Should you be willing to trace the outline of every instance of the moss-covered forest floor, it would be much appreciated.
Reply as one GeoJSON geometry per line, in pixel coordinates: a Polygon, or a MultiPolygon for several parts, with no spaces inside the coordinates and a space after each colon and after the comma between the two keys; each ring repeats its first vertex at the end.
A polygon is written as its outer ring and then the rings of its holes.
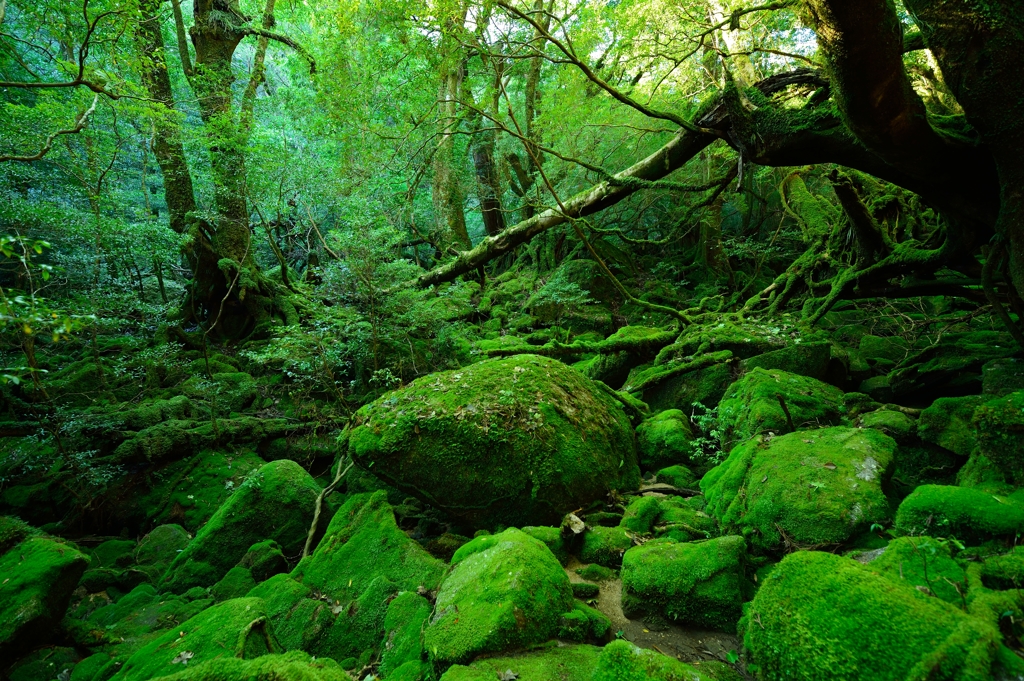
{"type": "MultiPolygon", "coordinates": [[[[706,312],[690,327],[597,300],[568,311],[524,302],[535,283],[511,271],[485,285],[445,285],[421,302],[445,319],[463,321],[447,364],[406,383],[377,372],[370,391],[357,395],[337,381],[309,381],[272,340],[218,344],[200,334],[127,319],[36,350],[41,382],[5,385],[0,480],[0,665],[4,678],[88,681],[164,679],[312,679],[577,680],[794,678],[933,679],[1022,678],[1024,491],[1024,362],[1012,338],[978,306],[944,296],[892,302],[841,303],[812,328],[782,314],[764,318],[706,312]]],[[[323,377],[314,352],[306,372],[323,377]]]]}

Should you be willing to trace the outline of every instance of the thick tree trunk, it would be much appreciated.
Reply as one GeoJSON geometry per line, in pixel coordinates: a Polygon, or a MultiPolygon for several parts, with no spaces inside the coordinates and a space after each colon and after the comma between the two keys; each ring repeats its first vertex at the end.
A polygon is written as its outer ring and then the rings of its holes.
{"type": "Polygon", "coordinates": [[[494,161],[494,153],[496,134],[494,130],[479,131],[475,136],[471,149],[477,180],[478,193],[485,230],[488,236],[495,236],[503,232],[506,226],[501,200],[500,180],[497,167],[494,161]]]}
{"type": "Polygon", "coordinates": [[[155,118],[153,151],[162,172],[171,229],[180,234],[187,231],[190,216],[196,209],[192,179],[182,144],[180,127],[174,107],[174,100],[166,60],[164,44],[158,12],[161,0],[147,0],[141,4],[140,34],[144,58],[143,65],[143,81],[151,98],[162,105],[155,118]]]}

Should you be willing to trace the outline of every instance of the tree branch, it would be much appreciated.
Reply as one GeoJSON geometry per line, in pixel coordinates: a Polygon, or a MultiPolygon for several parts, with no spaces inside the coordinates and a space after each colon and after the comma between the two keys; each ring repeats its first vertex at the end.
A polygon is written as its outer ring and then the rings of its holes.
{"type": "Polygon", "coordinates": [[[252,27],[245,27],[241,29],[243,35],[252,36],[257,36],[268,40],[272,40],[286,45],[294,50],[308,62],[310,66],[310,74],[316,74],[316,62],[314,58],[307,50],[294,40],[282,34],[262,28],[252,27]]]}
{"type": "Polygon", "coordinates": [[[94,112],[98,102],[99,94],[95,95],[90,107],[80,114],[76,119],[74,126],[69,129],[57,131],[48,136],[43,146],[36,154],[28,156],[8,155],[0,155],[0,162],[14,161],[23,162],[31,162],[40,160],[51,150],[53,143],[57,137],[64,135],[76,134],[82,131],[86,127],[89,118],[94,112]]]}

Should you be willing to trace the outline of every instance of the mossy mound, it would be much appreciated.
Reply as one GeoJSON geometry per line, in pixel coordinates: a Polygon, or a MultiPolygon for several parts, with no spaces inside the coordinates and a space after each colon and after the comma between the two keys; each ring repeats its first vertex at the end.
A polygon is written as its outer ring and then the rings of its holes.
{"type": "Polygon", "coordinates": [[[459,665],[452,666],[441,677],[441,681],[494,681],[510,670],[524,681],[591,681],[602,653],[602,649],[591,645],[569,645],[551,647],[510,656],[491,657],[476,661],[467,666],[459,665]]]}
{"type": "Polygon", "coordinates": [[[875,572],[853,560],[824,552],[800,551],[789,555],[764,579],[745,616],[745,645],[764,680],[879,679],[948,679],[980,681],[993,678],[992,669],[1000,647],[1000,633],[992,624],[968,615],[947,603],[875,572]]]}
{"type": "Polygon", "coordinates": [[[218,581],[243,558],[253,544],[266,539],[276,540],[290,556],[297,554],[305,542],[320,488],[305,470],[292,461],[284,460],[268,463],[246,479],[181,553],[175,558],[161,584],[163,588],[179,594],[194,586],[209,586],[218,581]]]}
{"type": "Polygon", "coordinates": [[[619,527],[638,534],[650,534],[683,542],[709,538],[718,531],[713,519],[695,506],[694,501],[673,497],[642,496],[633,500],[627,508],[619,527]]]}
{"type": "Polygon", "coordinates": [[[13,659],[14,653],[34,647],[51,640],[75,589],[89,562],[89,558],[71,545],[43,536],[31,536],[9,549],[0,558],[0,659],[13,659]]]}
{"type": "Polygon", "coordinates": [[[718,428],[721,434],[723,449],[727,450],[757,434],[771,431],[777,434],[838,423],[843,412],[843,393],[839,389],[814,379],[784,371],[755,368],[730,386],[718,407],[718,428]]]}
{"type": "Polygon", "coordinates": [[[674,465],[658,470],[656,474],[657,482],[668,484],[678,488],[684,489],[695,488],[698,486],[698,479],[692,470],[685,466],[679,465],[674,465]]]}
{"type": "Polygon", "coordinates": [[[841,543],[866,530],[874,523],[887,523],[892,514],[882,486],[892,469],[897,443],[876,430],[840,427],[832,427],[780,436],[767,442],[762,438],[751,440],[735,448],[725,462],[708,473],[700,482],[707,499],[707,513],[719,519],[724,528],[744,535],[754,548],[774,551],[789,545],[808,546],[841,543]]]}
{"type": "Polygon", "coordinates": [[[382,676],[388,677],[405,666],[407,671],[422,670],[425,664],[425,651],[423,647],[423,633],[432,611],[431,605],[423,596],[407,591],[399,594],[389,603],[384,625],[384,638],[385,642],[380,661],[379,670],[382,676]]]}
{"type": "Polygon", "coordinates": [[[445,566],[409,537],[397,526],[392,508],[387,502],[386,492],[379,491],[372,494],[361,494],[350,497],[334,516],[321,542],[310,556],[302,560],[293,572],[292,577],[304,585],[327,595],[333,600],[344,602],[357,597],[378,577],[385,577],[403,591],[433,590],[440,582],[445,566]]]}
{"type": "Polygon", "coordinates": [[[1003,470],[1018,483],[1024,483],[1024,391],[1020,391],[985,402],[975,410],[972,420],[972,424],[976,432],[979,452],[1003,470]]]}
{"type": "Polygon", "coordinates": [[[220,658],[254,659],[270,653],[283,652],[272,631],[264,602],[257,598],[238,598],[209,608],[189,620],[175,626],[134,653],[114,677],[114,681],[141,681],[169,676],[189,667],[220,658]]]}
{"type": "Polygon", "coordinates": [[[1024,390],[1024,359],[1012,357],[990,361],[982,367],[983,394],[988,395],[995,395],[999,396],[1019,391],[1024,390]]]}
{"type": "Polygon", "coordinates": [[[869,563],[872,569],[880,571],[884,575],[915,587],[957,606],[962,605],[968,586],[963,568],[953,559],[950,542],[925,536],[898,538],[889,543],[882,553],[869,563]]]}
{"type": "Polygon", "coordinates": [[[752,589],[745,578],[746,546],[742,537],[728,536],[701,542],[681,543],[666,541],[654,541],[632,548],[625,554],[621,573],[623,586],[622,605],[627,617],[635,618],[658,613],[670,620],[732,632],[740,616],[744,599],[752,589]]]}
{"type": "Polygon", "coordinates": [[[460,370],[431,374],[358,410],[348,449],[355,461],[394,486],[446,512],[469,526],[557,524],[565,513],[604,497],[611,489],[634,489],[639,482],[634,435],[629,420],[617,400],[602,388],[561,362],[531,354],[504,359],[483,361],[460,370]]]}
{"type": "Polygon", "coordinates": [[[969,456],[977,445],[977,436],[972,423],[975,409],[988,399],[983,396],[967,396],[962,397],[939,398],[922,412],[918,421],[918,435],[922,440],[945,448],[962,456],[969,456]]]}
{"type": "Polygon", "coordinates": [[[579,558],[581,562],[597,564],[607,567],[617,568],[621,564],[624,553],[634,545],[632,539],[626,531],[619,527],[611,527],[596,526],[588,527],[582,538],[582,544],[579,550],[579,558]]]}
{"type": "Polygon", "coordinates": [[[249,570],[255,582],[261,582],[274,575],[288,571],[288,563],[279,543],[273,540],[266,540],[252,545],[237,565],[249,570]]]}
{"type": "Polygon", "coordinates": [[[675,465],[689,463],[694,450],[693,442],[694,436],[688,417],[680,409],[671,409],[662,412],[646,420],[638,426],[636,433],[639,453],[639,462],[642,470],[653,471],[675,465]]]}
{"type": "Polygon", "coordinates": [[[431,660],[442,669],[452,664],[464,664],[480,653],[499,652],[545,641],[557,635],[562,615],[574,609],[574,602],[568,578],[559,563],[543,543],[516,529],[510,529],[498,534],[477,537],[456,552],[450,572],[445,578],[437,595],[434,613],[424,635],[424,643],[431,660]]]}
{"type": "Polygon", "coordinates": [[[135,549],[135,560],[138,568],[148,574],[151,582],[158,583],[179,552],[184,551],[190,540],[190,536],[180,525],[168,524],[158,526],[142,538],[135,549]]]}
{"type": "Polygon", "coordinates": [[[979,541],[995,537],[1012,536],[1024,531],[1024,503],[1012,498],[995,495],[981,489],[938,485],[922,485],[917,488],[900,504],[895,517],[895,526],[901,532],[912,535],[926,533],[936,536],[957,538],[963,541],[979,541]]]}
{"type": "Polygon", "coordinates": [[[7,681],[48,681],[52,679],[65,680],[70,679],[81,657],[74,648],[60,647],[47,647],[36,650],[24,657],[7,670],[7,674],[3,678],[7,681]]]}
{"type": "Polygon", "coordinates": [[[738,676],[730,668],[712,663],[703,664],[699,667],[692,666],[651,650],[641,649],[625,640],[616,640],[603,648],[591,681],[730,681],[738,676]]]}
{"type": "Polygon", "coordinates": [[[352,678],[333,660],[313,657],[300,651],[263,656],[253,660],[243,660],[226,657],[205,662],[166,677],[167,681],[348,681],[352,678]]]}

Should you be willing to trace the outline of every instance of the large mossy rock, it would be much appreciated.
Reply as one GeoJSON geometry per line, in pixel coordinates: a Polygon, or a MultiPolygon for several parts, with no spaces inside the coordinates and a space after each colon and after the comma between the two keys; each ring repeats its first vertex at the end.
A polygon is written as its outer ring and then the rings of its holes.
{"type": "Polygon", "coordinates": [[[294,651],[289,653],[266,655],[253,660],[244,660],[225,657],[205,662],[164,678],[170,681],[350,681],[351,677],[334,660],[314,657],[300,651],[294,651]]]}
{"type": "Polygon", "coordinates": [[[876,523],[887,523],[891,515],[890,506],[882,488],[892,470],[897,445],[891,438],[873,429],[834,427],[788,434],[766,442],[765,438],[750,440],[733,449],[724,463],[710,471],[700,482],[707,499],[707,513],[719,519],[725,529],[744,535],[754,548],[776,550],[788,545],[805,546],[842,543],[876,523]]]}
{"type": "Polygon", "coordinates": [[[972,424],[972,419],[976,408],[989,399],[984,396],[974,396],[941,398],[937,399],[928,407],[922,411],[918,423],[918,435],[923,441],[940,446],[962,456],[969,456],[977,445],[977,435],[972,424]]]}
{"type": "Polygon", "coordinates": [[[268,539],[277,541],[287,555],[297,555],[304,545],[320,488],[307,472],[292,461],[282,460],[266,464],[248,478],[199,531],[196,536],[171,564],[161,584],[164,589],[180,594],[194,586],[210,586],[218,581],[243,558],[253,544],[268,539]]]}
{"type": "Polygon", "coordinates": [[[1013,536],[1024,531],[1024,502],[1014,497],[1002,497],[977,488],[937,485],[921,485],[903,500],[896,513],[895,524],[899,531],[910,535],[927,533],[934,536],[955,537],[963,541],[981,541],[997,537],[1013,536]]]}
{"type": "Polygon", "coordinates": [[[838,423],[844,410],[843,393],[838,389],[815,379],[784,371],[755,368],[730,386],[718,407],[718,428],[721,434],[723,449],[727,450],[755,435],[771,431],[777,434],[838,423]]]}
{"type": "Polygon", "coordinates": [[[335,514],[322,540],[313,553],[301,561],[291,575],[295,580],[330,597],[332,601],[346,601],[359,596],[375,578],[384,577],[405,591],[434,590],[440,582],[445,566],[399,528],[384,491],[352,496],[335,514]]]}
{"type": "Polygon", "coordinates": [[[1024,482],[1024,391],[1019,391],[985,402],[975,410],[972,421],[977,437],[979,453],[1006,472],[1007,476],[1019,484],[1024,482]]]}
{"type": "MultiPolygon", "coordinates": [[[[71,545],[43,536],[30,536],[7,550],[0,558],[0,661],[13,659],[14,654],[47,642],[51,639],[67,608],[72,594],[89,563],[89,558],[71,545]]],[[[20,524],[0,517],[0,530],[9,529],[12,536],[20,535],[20,524]]]]}
{"type": "Polygon", "coordinates": [[[474,527],[559,524],[563,514],[605,497],[610,490],[634,489],[639,481],[633,428],[618,401],[607,391],[563,363],[531,354],[504,359],[483,361],[460,370],[431,374],[358,410],[347,450],[356,462],[390,484],[452,515],[456,520],[474,527]]]}
{"type": "Polygon", "coordinates": [[[721,663],[711,662],[701,663],[699,667],[686,664],[666,655],[650,650],[642,649],[625,640],[617,640],[604,647],[590,681],[739,681],[741,677],[729,667],[721,663]]]}
{"type": "Polygon", "coordinates": [[[646,471],[653,471],[679,464],[689,464],[694,451],[693,441],[694,435],[689,419],[684,412],[678,409],[669,409],[647,419],[637,427],[637,437],[640,467],[646,471]]]}
{"type": "Polygon", "coordinates": [[[883,576],[853,560],[825,552],[801,551],[789,555],[764,579],[745,616],[745,644],[764,681],[844,679],[916,679],[983,680],[997,678],[992,669],[999,654],[1001,635],[996,627],[918,589],[883,576]]]}
{"type": "Polygon", "coordinates": [[[498,534],[478,537],[459,549],[453,557],[451,569],[438,592],[433,615],[424,635],[424,643],[431,660],[440,668],[468,662],[479,654],[501,652],[545,641],[557,635],[562,615],[574,609],[574,601],[568,577],[557,560],[545,544],[517,529],[510,529],[498,534]]]}
{"type": "Polygon", "coordinates": [[[745,576],[746,548],[743,537],[727,536],[701,542],[685,543],[654,541],[630,549],[624,554],[621,571],[623,592],[622,607],[627,616],[634,619],[651,614],[661,615],[671,621],[732,632],[741,615],[742,605],[752,589],[745,576]]]}
{"type": "Polygon", "coordinates": [[[272,653],[283,652],[273,633],[265,603],[259,598],[237,598],[209,608],[188,620],[176,625],[135,652],[113,678],[114,681],[142,681],[169,676],[189,667],[221,658],[253,659],[272,653]]]}
{"type": "Polygon", "coordinates": [[[461,665],[454,665],[441,676],[440,681],[494,681],[505,677],[505,672],[510,670],[521,679],[533,681],[591,681],[603,649],[589,645],[560,645],[510,656],[489,657],[478,660],[467,666],[461,665]]]}

